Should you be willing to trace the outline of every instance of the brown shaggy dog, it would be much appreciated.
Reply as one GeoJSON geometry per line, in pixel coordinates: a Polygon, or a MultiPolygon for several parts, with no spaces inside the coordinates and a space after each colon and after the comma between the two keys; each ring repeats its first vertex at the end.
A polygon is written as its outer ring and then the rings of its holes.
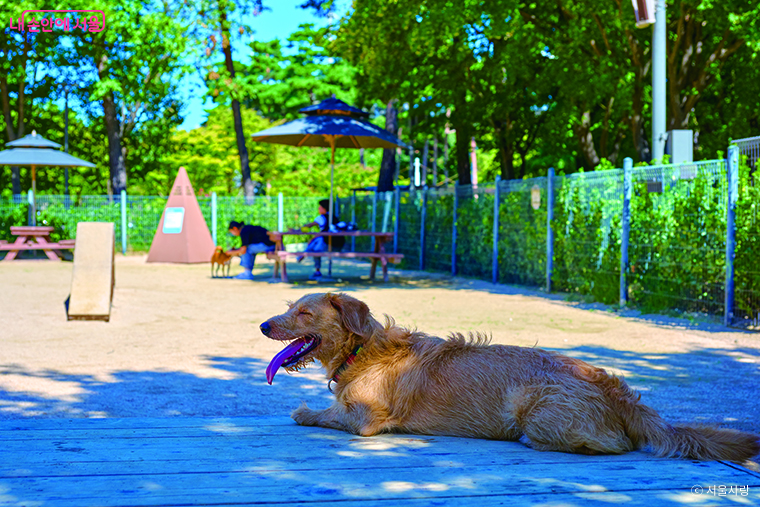
{"type": "Polygon", "coordinates": [[[489,344],[485,337],[453,334],[446,340],[396,326],[388,316],[384,326],[374,319],[365,303],[344,294],[310,294],[291,304],[288,311],[261,324],[261,331],[271,339],[291,342],[270,364],[266,374],[270,383],[280,365],[293,371],[316,359],[325,367],[337,399],[330,408],[316,412],[303,405],[291,414],[297,424],[338,429],[365,436],[388,432],[515,440],[526,437],[534,449],[589,454],[618,454],[648,446],[656,455],[704,460],[746,461],[760,452],[760,436],[728,429],[669,425],[652,409],[640,403],[640,396],[619,378],[582,361],[541,349],[489,344]]]}
{"type": "Polygon", "coordinates": [[[221,246],[217,246],[213,255],[211,259],[211,270],[212,278],[218,277],[219,268],[222,267],[222,276],[228,278],[230,270],[231,264],[231,258],[233,257],[226,253],[221,246]],[[225,265],[226,267],[226,276],[225,273],[225,265]]]}

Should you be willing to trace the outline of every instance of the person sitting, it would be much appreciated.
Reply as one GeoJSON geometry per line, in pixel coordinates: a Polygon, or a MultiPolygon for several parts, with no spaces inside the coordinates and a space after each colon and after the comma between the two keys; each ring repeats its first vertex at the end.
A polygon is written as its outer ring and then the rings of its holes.
{"type": "Polygon", "coordinates": [[[230,234],[241,238],[241,248],[228,250],[227,254],[241,257],[241,265],[245,270],[233,278],[238,279],[253,280],[252,269],[254,265],[256,254],[275,250],[275,243],[270,239],[265,228],[260,226],[249,225],[245,225],[244,222],[231,221],[228,228],[230,234]]]}
{"type": "MultiPolygon", "coordinates": [[[[340,221],[335,210],[333,212],[333,218],[332,223],[328,228],[328,215],[329,199],[324,199],[319,201],[318,211],[319,215],[311,222],[304,225],[301,229],[304,232],[313,227],[319,227],[320,232],[338,232],[336,224],[340,221]]],[[[312,239],[308,244],[305,252],[327,252],[329,248],[333,252],[339,252],[345,244],[345,237],[340,236],[332,237],[329,245],[327,237],[317,236],[312,239]]],[[[318,280],[322,278],[321,269],[321,256],[314,257],[315,271],[309,279],[312,280],[318,280]]],[[[298,263],[302,261],[304,257],[302,256],[297,259],[298,263]]]]}

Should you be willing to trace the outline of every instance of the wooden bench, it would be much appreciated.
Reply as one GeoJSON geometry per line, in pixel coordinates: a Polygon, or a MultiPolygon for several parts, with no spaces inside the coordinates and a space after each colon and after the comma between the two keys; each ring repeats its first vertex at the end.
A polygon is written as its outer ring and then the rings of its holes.
{"type": "Polygon", "coordinates": [[[290,252],[281,250],[267,253],[267,258],[275,261],[273,279],[276,279],[280,270],[280,281],[287,283],[287,259],[301,257],[317,257],[354,259],[367,258],[371,260],[370,279],[374,279],[378,262],[382,265],[383,281],[388,282],[388,263],[398,263],[404,258],[403,254],[397,254],[381,252],[290,252]]]}
{"type": "Polygon", "coordinates": [[[17,238],[12,244],[5,241],[0,241],[0,251],[9,251],[4,260],[9,261],[14,260],[20,251],[39,250],[43,250],[50,260],[60,260],[62,255],[62,250],[75,248],[75,239],[62,240],[55,242],[51,242],[49,235],[56,229],[53,227],[31,226],[12,226],[10,229],[12,234],[17,238]]]}

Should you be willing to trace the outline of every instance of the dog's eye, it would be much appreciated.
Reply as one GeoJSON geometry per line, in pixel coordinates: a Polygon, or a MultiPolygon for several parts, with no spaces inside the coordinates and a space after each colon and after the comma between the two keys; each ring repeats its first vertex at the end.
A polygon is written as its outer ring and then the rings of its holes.
{"type": "Polygon", "coordinates": [[[304,315],[308,316],[312,314],[311,313],[305,310],[301,309],[298,314],[300,317],[300,315],[304,315]]]}

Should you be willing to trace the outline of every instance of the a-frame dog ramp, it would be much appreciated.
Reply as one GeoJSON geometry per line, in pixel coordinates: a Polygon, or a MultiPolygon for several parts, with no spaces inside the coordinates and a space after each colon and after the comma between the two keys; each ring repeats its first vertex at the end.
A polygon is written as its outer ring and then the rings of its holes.
{"type": "Polygon", "coordinates": [[[109,321],[113,296],[114,280],[114,253],[115,231],[113,223],[103,222],[79,222],[77,226],[76,243],[70,296],[66,303],[68,320],[98,320],[109,321]]]}

